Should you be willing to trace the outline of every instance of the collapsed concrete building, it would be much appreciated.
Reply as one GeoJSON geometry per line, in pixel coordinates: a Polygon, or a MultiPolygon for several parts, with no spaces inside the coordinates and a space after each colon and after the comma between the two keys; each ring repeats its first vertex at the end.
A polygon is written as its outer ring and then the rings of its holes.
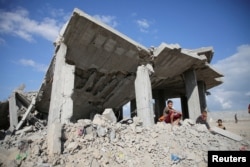
{"type": "Polygon", "coordinates": [[[155,123],[162,114],[165,105],[165,101],[170,98],[180,98],[182,107],[183,117],[186,118],[195,119],[207,106],[205,97],[208,90],[222,83],[221,77],[224,76],[216,71],[210,64],[213,57],[213,47],[204,47],[192,50],[182,48],[176,44],[169,44],[163,43],[158,47],[147,48],[78,9],[74,9],[72,16],[62,29],[55,43],[55,53],[35,101],[35,108],[40,112],[49,113],[48,120],[48,132],[49,148],[51,154],[60,153],[60,142],[61,128],[62,124],[78,121],[78,119],[91,118],[97,113],[101,113],[107,108],[112,108],[117,116],[118,120],[122,119],[122,107],[130,101],[131,107],[131,116],[136,115],[142,119],[144,126],[150,126],[155,123]]]}

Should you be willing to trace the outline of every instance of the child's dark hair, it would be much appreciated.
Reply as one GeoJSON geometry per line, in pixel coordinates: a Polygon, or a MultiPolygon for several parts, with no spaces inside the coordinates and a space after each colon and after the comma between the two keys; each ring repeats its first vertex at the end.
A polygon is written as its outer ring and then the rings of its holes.
{"type": "Polygon", "coordinates": [[[167,103],[167,104],[172,103],[174,102],[172,100],[168,100],[167,103]]]}

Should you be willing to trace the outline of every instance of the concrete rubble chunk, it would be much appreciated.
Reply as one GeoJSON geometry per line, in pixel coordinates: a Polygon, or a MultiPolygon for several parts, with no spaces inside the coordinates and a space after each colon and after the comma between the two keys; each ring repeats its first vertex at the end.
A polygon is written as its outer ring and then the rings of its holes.
{"type": "Polygon", "coordinates": [[[33,131],[34,129],[34,127],[32,126],[27,126],[21,130],[16,131],[15,134],[21,134],[33,131]]]}
{"type": "Polygon", "coordinates": [[[134,125],[139,126],[143,125],[142,124],[142,119],[138,117],[133,117],[133,119],[134,125]]]}
{"type": "Polygon", "coordinates": [[[109,121],[115,123],[117,122],[117,119],[113,111],[113,109],[108,108],[107,110],[106,108],[102,114],[102,116],[108,120],[109,121]]]}
{"type": "Polygon", "coordinates": [[[194,128],[199,132],[207,132],[207,127],[205,125],[201,124],[202,125],[195,125],[194,128]]]}
{"type": "Polygon", "coordinates": [[[94,116],[93,123],[93,124],[101,126],[105,126],[105,121],[103,117],[99,114],[97,114],[94,116]]]}
{"type": "Polygon", "coordinates": [[[110,132],[110,141],[113,142],[114,141],[116,137],[116,133],[114,129],[111,129],[110,132]]]}
{"type": "Polygon", "coordinates": [[[32,153],[37,156],[39,156],[41,152],[41,150],[40,145],[35,145],[33,149],[32,148],[33,152],[32,153]]]}
{"type": "Polygon", "coordinates": [[[70,153],[73,153],[77,148],[78,150],[79,146],[78,142],[72,142],[68,144],[66,148],[70,153]]]}
{"type": "Polygon", "coordinates": [[[106,127],[98,126],[97,127],[97,133],[99,137],[104,137],[107,133],[108,131],[106,127]]]}

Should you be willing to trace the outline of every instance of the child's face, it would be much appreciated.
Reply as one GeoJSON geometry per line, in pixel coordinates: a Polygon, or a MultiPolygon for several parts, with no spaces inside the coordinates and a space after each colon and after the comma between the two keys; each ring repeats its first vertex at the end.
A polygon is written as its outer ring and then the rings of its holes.
{"type": "Polygon", "coordinates": [[[207,114],[208,113],[204,112],[202,114],[202,119],[205,120],[207,119],[207,114]]]}
{"type": "Polygon", "coordinates": [[[172,109],[173,103],[169,102],[171,103],[168,103],[168,107],[171,109],[172,109]]]}
{"type": "Polygon", "coordinates": [[[222,121],[218,121],[218,124],[221,125],[222,125],[222,121]]]}

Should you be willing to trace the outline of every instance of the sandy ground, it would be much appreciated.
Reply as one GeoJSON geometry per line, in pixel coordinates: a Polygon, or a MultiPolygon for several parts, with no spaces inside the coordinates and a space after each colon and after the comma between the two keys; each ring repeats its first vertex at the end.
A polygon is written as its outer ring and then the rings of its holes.
{"type": "MultiPolygon", "coordinates": [[[[225,129],[229,131],[232,132],[241,136],[245,139],[250,141],[250,120],[242,120],[238,121],[238,123],[235,123],[235,121],[225,121],[224,120],[223,125],[227,128],[225,129]]],[[[217,123],[215,122],[211,122],[209,123],[211,127],[216,126],[217,126],[217,123]]]]}

